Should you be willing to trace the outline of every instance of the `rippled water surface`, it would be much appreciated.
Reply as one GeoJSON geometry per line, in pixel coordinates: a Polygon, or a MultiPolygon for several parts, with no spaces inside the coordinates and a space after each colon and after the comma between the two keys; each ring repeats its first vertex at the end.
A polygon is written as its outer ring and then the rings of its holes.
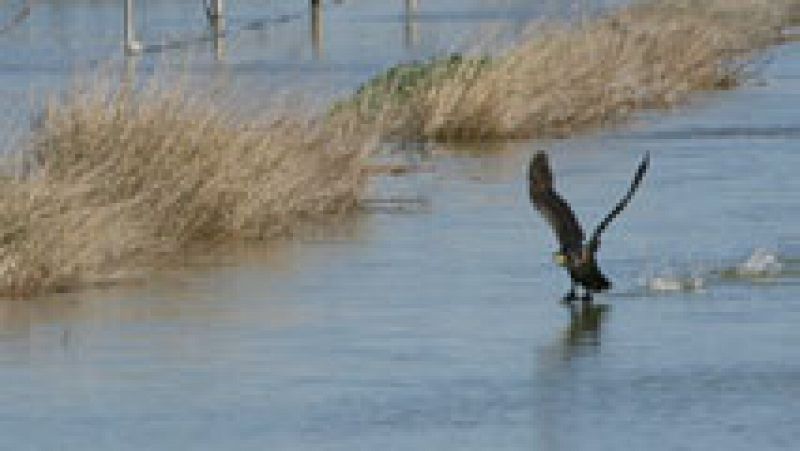
{"type": "MultiPolygon", "coordinates": [[[[701,96],[680,111],[645,115],[629,126],[599,134],[550,142],[435,147],[426,159],[436,172],[377,181],[369,196],[422,199],[404,209],[376,204],[351,221],[304,239],[230,251],[230,255],[192,260],[184,270],[162,273],[140,285],[68,294],[27,301],[0,301],[0,449],[363,449],[442,450],[796,449],[800,436],[800,192],[797,107],[800,103],[800,44],[773,48],[759,79],[738,90],[701,96]],[[571,312],[557,302],[568,286],[567,276],[552,264],[553,236],[528,203],[523,175],[530,154],[539,147],[549,149],[560,190],[590,228],[622,194],[642,153],[652,151],[651,171],[631,205],[606,234],[599,259],[616,286],[596,300],[596,308],[571,312]]],[[[420,2],[419,45],[404,48],[402,2],[392,3],[389,13],[372,2],[353,2],[331,8],[329,30],[366,24],[362,32],[330,36],[324,57],[345,68],[340,87],[411,52],[434,52],[448,41],[441,29],[473,30],[497,20],[513,22],[522,11],[535,15],[528,2],[420,2]]],[[[79,59],[87,45],[98,57],[118,45],[119,30],[91,17],[119,18],[115,2],[36,2],[48,15],[32,17],[27,31],[0,38],[0,77],[9,96],[37,86],[60,86],[70,70],[52,69],[79,59]],[[36,34],[62,13],[69,19],[57,31],[67,54],[36,34]],[[107,39],[93,42],[81,28],[107,27],[107,39]],[[17,43],[31,57],[13,59],[17,43]]],[[[228,61],[246,77],[270,77],[277,62],[306,74],[326,63],[292,55],[291,45],[253,34],[240,52],[229,47],[228,61]]],[[[240,2],[244,12],[230,20],[302,11],[303,2],[240,2]]],[[[178,22],[178,6],[199,3],[175,1],[173,7],[150,5],[150,31],[178,22]]]]}

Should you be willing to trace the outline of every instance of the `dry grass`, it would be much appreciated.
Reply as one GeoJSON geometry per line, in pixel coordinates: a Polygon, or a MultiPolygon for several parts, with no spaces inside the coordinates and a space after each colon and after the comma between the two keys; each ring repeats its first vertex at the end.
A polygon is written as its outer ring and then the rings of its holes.
{"type": "Polygon", "coordinates": [[[534,29],[532,36],[484,65],[479,58],[467,58],[456,68],[448,66],[446,72],[434,68],[446,66],[433,64],[429,79],[402,86],[384,84],[386,104],[382,107],[395,119],[387,134],[431,140],[456,140],[559,137],[618,121],[643,108],[666,108],[684,101],[691,92],[734,87],[742,79],[753,51],[778,40],[781,28],[798,20],[799,0],[671,0],[634,5],[604,17],[569,25],[543,25],[534,29]]]}
{"type": "Polygon", "coordinates": [[[271,119],[243,120],[216,106],[215,99],[197,100],[180,89],[150,88],[133,93],[96,84],[51,104],[30,136],[27,171],[0,180],[0,296],[23,297],[125,278],[200,243],[266,238],[291,232],[296,225],[352,210],[371,167],[364,165],[383,134],[394,133],[419,139],[461,139],[559,136],[623,119],[639,108],[668,107],[682,101],[693,91],[735,86],[751,52],[774,41],[780,27],[797,18],[800,0],[671,0],[626,8],[607,17],[572,25],[540,27],[533,36],[493,59],[469,58],[414,68],[382,87],[387,95],[360,95],[317,119],[305,119],[291,111],[277,112],[271,119]]]}
{"type": "Polygon", "coordinates": [[[148,267],[196,244],[234,239],[261,239],[290,232],[295,224],[349,211],[356,203],[366,175],[361,168],[378,137],[353,118],[341,115],[328,121],[298,120],[292,113],[268,120],[240,122],[232,115],[214,107],[214,102],[193,100],[184,90],[152,88],[134,95],[95,86],[87,90],[77,90],[65,100],[50,105],[31,137],[31,171],[20,177],[5,177],[0,188],[0,241],[0,295],[23,297],[46,291],[61,290],[92,283],[106,283],[129,275],[138,267],[148,267]]]}

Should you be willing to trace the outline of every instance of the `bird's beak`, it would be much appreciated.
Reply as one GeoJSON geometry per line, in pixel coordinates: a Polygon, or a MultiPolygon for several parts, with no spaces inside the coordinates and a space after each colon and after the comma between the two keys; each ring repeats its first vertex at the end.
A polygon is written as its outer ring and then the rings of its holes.
{"type": "Polygon", "coordinates": [[[567,258],[565,254],[559,252],[555,252],[553,255],[553,259],[556,265],[563,267],[567,266],[567,258]]]}

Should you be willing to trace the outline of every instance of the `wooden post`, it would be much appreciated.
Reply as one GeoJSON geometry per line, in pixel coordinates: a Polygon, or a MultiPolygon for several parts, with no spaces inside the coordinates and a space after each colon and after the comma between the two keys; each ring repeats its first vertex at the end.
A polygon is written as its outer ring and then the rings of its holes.
{"type": "Polygon", "coordinates": [[[216,19],[218,19],[222,18],[223,14],[223,0],[212,0],[211,3],[211,16],[216,19]]]}
{"type": "Polygon", "coordinates": [[[312,51],[315,58],[320,58],[323,52],[322,45],[323,21],[322,23],[321,0],[311,0],[311,31],[312,51]]]}
{"type": "Polygon", "coordinates": [[[224,21],[222,18],[218,18],[212,22],[213,36],[213,40],[214,52],[215,60],[220,61],[224,59],[225,53],[225,38],[224,21]]]}
{"type": "Polygon", "coordinates": [[[215,38],[219,38],[225,34],[225,22],[223,12],[223,0],[211,0],[211,4],[208,9],[207,14],[215,38]]]}
{"type": "Polygon", "coordinates": [[[418,0],[405,0],[405,15],[404,40],[406,48],[412,48],[416,46],[418,41],[418,25],[416,20],[416,16],[418,8],[418,0]]]}
{"type": "Polygon", "coordinates": [[[130,55],[139,53],[142,49],[141,43],[135,40],[135,34],[134,5],[134,0],[124,0],[124,49],[126,54],[130,55]]]}

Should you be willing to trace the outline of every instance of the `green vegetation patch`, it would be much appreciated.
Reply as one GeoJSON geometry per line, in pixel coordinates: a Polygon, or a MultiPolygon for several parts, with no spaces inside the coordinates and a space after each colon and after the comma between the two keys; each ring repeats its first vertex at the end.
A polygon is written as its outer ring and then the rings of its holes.
{"type": "Polygon", "coordinates": [[[361,105],[372,116],[380,111],[401,106],[413,99],[419,93],[426,92],[435,86],[444,82],[449,82],[461,79],[467,81],[476,77],[492,63],[491,57],[485,56],[468,57],[459,53],[454,53],[442,58],[436,58],[426,61],[418,61],[396,65],[366,82],[359,87],[351,98],[335,104],[331,112],[335,113],[349,106],[361,105]]]}

